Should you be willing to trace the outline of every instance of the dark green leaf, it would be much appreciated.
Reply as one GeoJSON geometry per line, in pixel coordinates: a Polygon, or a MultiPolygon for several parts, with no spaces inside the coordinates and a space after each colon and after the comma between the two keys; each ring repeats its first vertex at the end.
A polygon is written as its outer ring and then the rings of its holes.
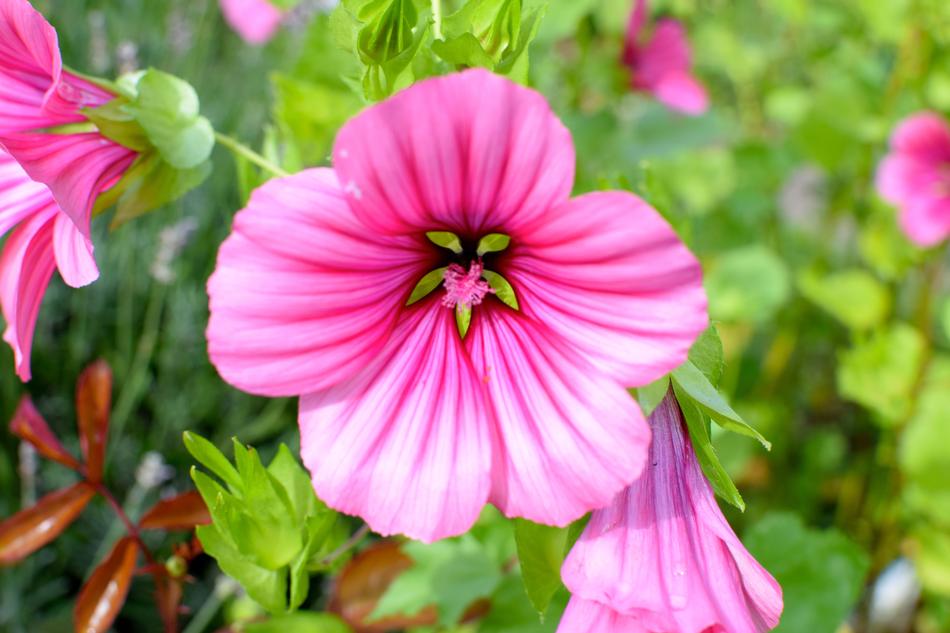
{"type": "Polygon", "coordinates": [[[537,524],[523,519],[514,519],[514,527],[522,575],[528,597],[539,614],[543,614],[547,609],[553,597],[562,584],[560,574],[561,566],[570,546],[569,538],[570,527],[560,528],[537,524]]]}

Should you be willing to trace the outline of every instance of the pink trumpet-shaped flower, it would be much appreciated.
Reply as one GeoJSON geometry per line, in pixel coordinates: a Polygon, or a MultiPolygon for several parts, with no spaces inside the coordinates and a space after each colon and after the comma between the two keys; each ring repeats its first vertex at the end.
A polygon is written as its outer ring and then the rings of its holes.
{"type": "Polygon", "coordinates": [[[882,198],[900,208],[900,226],[911,241],[921,246],[932,246],[950,237],[950,126],[944,118],[934,112],[922,112],[906,118],[896,129],[891,138],[891,151],[880,164],[877,174],[877,188],[882,198]]]}
{"type": "Polygon", "coordinates": [[[82,287],[98,278],[90,235],[91,213],[98,195],[116,183],[135,159],[136,153],[102,137],[97,131],[69,133],[49,129],[87,121],[81,108],[99,106],[116,96],[62,69],[56,32],[27,0],[0,0],[0,143],[6,150],[0,158],[0,237],[16,225],[4,248],[0,273],[0,299],[7,326],[4,338],[14,347],[18,375],[24,380],[30,379],[29,349],[39,304],[54,269],[57,265],[67,284],[82,287]]]}
{"type": "Polygon", "coordinates": [[[247,43],[257,45],[264,44],[274,36],[285,16],[285,12],[267,0],[219,0],[222,13],[228,23],[247,43]]]}
{"type": "Polygon", "coordinates": [[[648,419],[653,435],[648,465],[640,479],[618,495],[610,506],[594,512],[589,523],[563,565],[562,578],[573,595],[557,632],[561,633],[761,633],[777,626],[783,607],[781,588],[771,575],[748,553],[721,513],[691,445],[679,406],[670,392],[648,419]]]}
{"type": "Polygon", "coordinates": [[[671,109],[690,115],[700,115],[708,109],[708,98],[705,88],[692,73],[692,59],[691,50],[684,27],[679,21],[671,19],[660,19],[655,23],[652,33],[648,33],[648,8],[646,0],[636,0],[627,31],[622,61],[632,71],[632,88],[653,94],[656,99],[671,109]]]}
{"type": "Polygon", "coordinates": [[[571,199],[575,158],[570,135],[539,94],[484,70],[471,70],[418,83],[349,120],[337,136],[333,156],[335,169],[316,169],[264,184],[237,216],[210,282],[209,352],[223,378],[246,391],[271,396],[300,395],[301,453],[319,497],[337,510],[362,516],[377,532],[431,540],[467,531],[487,500],[509,515],[561,526],[604,504],[639,475],[646,458],[650,432],[625,386],[645,384],[679,365],[708,320],[699,264],[657,212],[629,192],[598,192],[571,199]],[[500,233],[511,239],[501,252],[477,252],[481,237],[500,233]],[[423,277],[443,286],[407,306],[416,285],[423,277]],[[452,232],[460,239],[454,249],[437,247],[426,232],[452,232]],[[497,284],[499,275],[511,284],[518,310],[497,284]],[[455,315],[470,310],[470,327],[463,337],[455,315]]]}

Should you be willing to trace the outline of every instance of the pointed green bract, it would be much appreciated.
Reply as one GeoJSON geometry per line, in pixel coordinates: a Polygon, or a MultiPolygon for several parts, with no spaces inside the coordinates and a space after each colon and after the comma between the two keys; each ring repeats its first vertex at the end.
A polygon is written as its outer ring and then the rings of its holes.
{"type": "Polygon", "coordinates": [[[471,323],[472,313],[472,309],[459,303],[455,309],[456,322],[460,337],[464,338],[468,331],[471,323]]]}
{"type": "Polygon", "coordinates": [[[486,279],[494,291],[494,295],[501,301],[515,310],[519,310],[519,304],[514,289],[505,277],[493,271],[487,270],[483,270],[482,277],[486,279]]]}
{"type": "Polygon", "coordinates": [[[499,233],[494,233],[483,236],[480,240],[477,247],[477,255],[481,256],[491,252],[500,252],[506,250],[510,244],[511,238],[507,235],[499,233]]]}
{"type": "Polygon", "coordinates": [[[445,248],[456,254],[462,254],[463,248],[460,238],[454,233],[446,231],[431,231],[426,233],[427,239],[438,246],[445,248]]]}
{"type": "Polygon", "coordinates": [[[406,306],[411,305],[426,297],[442,283],[446,267],[442,267],[433,270],[426,274],[416,285],[406,303],[406,306]]]}

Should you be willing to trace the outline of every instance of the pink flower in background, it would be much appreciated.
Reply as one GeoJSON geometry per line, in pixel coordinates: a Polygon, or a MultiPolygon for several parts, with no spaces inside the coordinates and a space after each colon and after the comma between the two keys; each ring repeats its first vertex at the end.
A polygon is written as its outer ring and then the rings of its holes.
{"type": "Polygon", "coordinates": [[[282,21],[285,16],[285,12],[267,0],[219,0],[223,16],[230,26],[248,43],[257,45],[265,43],[273,37],[279,28],[282,21]]]}
{"type": "Polygon", "coordinates": [[[908,237],[917,244],[925,247],[934,245],[950,236],[950,126],[938,113],[924,112],[909,117],[899,124],[891,137],[891,151],[880,164],[877,174],[877,188],[882,197],[900,209],[900,225],[908,237]]]}
{"type": "Polygon", "coordinates": [[[648,25],[648,8],[646,0],[637,0],[628,27],[622,61],[631,70],[633,88],[652,93],[657,100],[672,109],[690,115],[700,115],[708,109],[708,98],[705,88],[692,73],[692,59],[691,50],[684,27],[679,21],[671,19],[657,20],[650,33],[648,25]]]}
{"type": "Polygon", "coordinates": [[[777,626],[783,607],[781,588],[771,575],[749,554],[723,517],[690,443],[678,403],[670,392],[648,419],[653,436],[648,465],[642,476],[607,507],[594,512],[586,529],[563,564],[562,578],[573,595],[558,629],[559,633],[704,633],[712,631],[735,633],[761,633],[777,626]]]}
{"type": "Polygon", "coordinates": [[[29,349],[39,305],[53,270],[57,265],[66,282],[75,287],[87,284],[98,278],[90,235],[91,213],[97,196],[117,182],[135,159],[136,153],[106,139],[97,132],[51,133],[47,129],[86,121],[81,108],[98,106],[112,99],[115,95],[63,70],[55,31],[26,0],[0,0],[0,143],[6,150],[0,161],[0,236],[16,227],[4,246],[0,276],[0,298],[7,326],[4,338],[14,347],[18,376],[29,380],[29,349]]]}
{"type": "Polygon", "coordinates": [[[264,184],[235,219],[233,232],[223,245],[209,287],[211,314],[208,335],[210,357],[224,378],[245,391],[271,396],[300,395],[301,453],[319,497],[337,510],[362,516],[375,531],[431,540],[467,531],[487,500],[509,515],[561,526],[606,503],[641,473],[651,433],[625,387],[646,384],[680,364],[708,320],[700,266],[661,216],[636,196],[620,191],[592,193],[571,199],[575,157],[570,135],[538,93],[480,69],[421,82],[352,118],[338,134],[333,155],[335,169],[316,169],[264,184]],[[509,235],[505,250],[479,254],[475,246],[488,234],[509,235]],[[452,232],[460,239],[454,249],[438,247],[425,236],[432,231],[452,232]],[[407,306],[413,288],[432,270],[433,291],[407,306]],[[471,309],[470,329],[462,337],[455,314],[471,309]],[[498,274],[511,283],[519,308],[498,287],[498,274]]]}

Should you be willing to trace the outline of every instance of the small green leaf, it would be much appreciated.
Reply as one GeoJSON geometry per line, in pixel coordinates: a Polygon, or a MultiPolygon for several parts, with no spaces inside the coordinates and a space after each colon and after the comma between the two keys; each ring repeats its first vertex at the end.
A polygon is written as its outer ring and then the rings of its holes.
{"type": "Polygon", "coordinates": [[[469,329],[471,322],[472,312],[471,308],[458,303],[456,306],[455,312],[457,327],[461,338],[465,337],[469,329]]]}
{"type": "Polygon", "coordinates": [[[771,445],[761,434],[742,419],[731,407],[725,399],[704,374],[694,365],[689,360],[672,372],[673,384],[681,403],[685,396],[696,403],[699,408],[715,422],[726,429],[758,440],[767,450],[771,450],[771,445]]]}
{"type": "Polygon", "coordinates": [[[187,431],[183,435],[184,444],[187,450],[199,463],[207,468],[227,484],[233,492],[239,492],[244,488],[241,479],[237,471],[223,453],[208,440],[197,434],[187,431]]]}
{"type": "Polygon", "coordinates": [[[328,613],[301,612],[275,617],[263,622],[253,622],[242,625],[242,630],[246,633],[352,633],[352,631],[338,616],[328,613]]]}
{"type": "Polygon", "coordinates": [[[692,445],[704,474],[709,481],[716,495],[742,511],[745,511],[745,504],[740,494],[722,464],[712,444],[709,432],[709,419],[700,407],[682,388],[675,379],[672,384],[678,402],[686,423],[692,445]]]}
{"type": "Polygon", "coordinates": [[[209,121],[200,115],[198,96],[190,85],[178,78],[163,72],[151,69],[141,75],[136,86],[137,97],[124,108],[141,126],[152,145],[156,148],[166,162],[178,169],[191,169],[208,160],[215,143],[214,131],[209,121]]]}
{"type": "Polygon", "coordinates": [[[408,306],[413,304],[426,297],[442,283],[447,267],[441,267],[429,272],[417,283],[405,305],[408,306]]]}
{"type": "Polygon", "coordinates": [[[560,528],[537,524],[523,519],[514,519],[515,536],[524,584],[528,597],[539,614],[543,614],[547,609],[554,595],[562,585],[560,571],[564,559],[571,546],[570,535],[571,527],[560,528]]]}
{"type": "Polygon", "coordinates": [[[511,239],[508,235],[497,233],[484,235],[480,240],[477,247],[477,255],[480,257],[491,252],[498,252],[506,250],[510,244],[511,239]]]}
{"type": "Polygon", "coordinates": [[[669,376],[664,376],[659,379],[649,384],[636,388],[636,397],[639,405],[644,416],[650,415],[660,403],[669,391],[670,385],[670,380],[669,376]]]}
{"type": "Polygon", "coordinates": [[[493,271],[487,270],[483,270],[482,277],[487,281],[494,291],[495,296],[502,302],[515,310],[519,310],[519,304],[514,289],[508,281],[501,275],[493,271]]]}
{"type": "Polygon", "coordinates": [[[431,231],[426,233],[427,239],[438,246],[445,248],[456,254],[460,254],[464,251],[459,237],[455,233],[444,231],[431,231]]]}

